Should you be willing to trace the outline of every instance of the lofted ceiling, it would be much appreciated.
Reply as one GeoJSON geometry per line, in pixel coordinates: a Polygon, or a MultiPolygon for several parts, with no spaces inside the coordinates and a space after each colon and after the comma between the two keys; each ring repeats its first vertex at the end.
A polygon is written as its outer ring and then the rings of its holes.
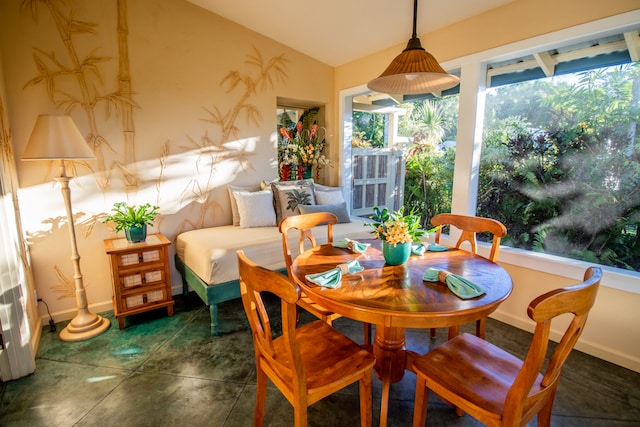
{"type": "MultiPolygon", "coordinates": [[[[336,67],[394,46],[405,45],[410,38],[413,28],[413,0],[287,0],[186,0],[189,2],[272,39],[329,65],[336,67]]],[[[488,64],[487,86],[506,84],[517,81],[519,73],[521,80],[554,75],[559,72],[570,72],[582,64],[570,65],[569,70],[561,70],[557,68],[577,59],[612,56],[623,53],[634,62],[640,60],[640,25],[625,32],[554,49],[537,52],[503,61],[488,64]]],[[[452,0],[448,1],[418,0],[417,34],[420,35],[502,6],[516,0],[452,0]]],[[[354,100],[365,109],[376,109],[399,103],[406,99],[402,95],[368,93],[354,100]]],[[[592,59],[586,66],[605,66],[629,61],[614,56],[601,65],[592,59]]],[[[428,51],[428,45],[423,44],[428,51]]]]}
{"type": "MultiPolygon", "coordinates": [[[[387,48],[406,44],[411,37],[413,26],[413,0],[242,0],[238,1],[222,0],[186,0],[194,4],[279,42],[331,66],[339,66],[387,48]]],[[[419,0],[418,6],[417,32],[418,36],[514,1],[510,0],[455,0],[451,1],[419,0]]]]}

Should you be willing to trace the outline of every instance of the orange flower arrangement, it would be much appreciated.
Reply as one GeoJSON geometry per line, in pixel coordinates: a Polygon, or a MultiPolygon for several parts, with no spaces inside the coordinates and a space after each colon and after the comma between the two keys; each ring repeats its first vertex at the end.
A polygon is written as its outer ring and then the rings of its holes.
{"type": "Polygon", "coordinates": [[[289,130],[281,126],[279,130],[281,137],[278,149],[279,161],[281,165],[307,166],[315,166],[319,168],[330,163],[324,155],[323,152],[325,145],[325,137],[326,130],[317,126],[317,124],[313,124],[309,130],[305,130],[301,121],[298,121],[294,129],[289,130]]]}
{"type": "Polygon", "coordinates": [[[420,217],[412,212],[408,215],[404,215],[404,206],[397,211],[391,213],[386,207],[382,209],[374,207],[374,215],[369,217],[375,222],[366,224],[374,229],[372,232],[375,237],[395,246],[400,243],[404,243],[419,242],[421,236],[425,235],[426,231],[420,227],[420,217]]]}

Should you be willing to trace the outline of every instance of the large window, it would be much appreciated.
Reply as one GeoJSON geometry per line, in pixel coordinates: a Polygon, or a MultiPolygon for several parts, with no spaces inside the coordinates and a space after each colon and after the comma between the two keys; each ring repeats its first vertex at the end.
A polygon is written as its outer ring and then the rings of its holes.
{"type": "Polygon", "coordinates": [[[637,233],[640,220],[640,145],[636,127],[640,119],[638,107],[640,100],[640,66],[631,64],[592,70],[498,87],[487,91],[483,141],[477,209],[479,215],[500,219],[510,230],[504,245],[640,271],[640,240],[637,233]]]}

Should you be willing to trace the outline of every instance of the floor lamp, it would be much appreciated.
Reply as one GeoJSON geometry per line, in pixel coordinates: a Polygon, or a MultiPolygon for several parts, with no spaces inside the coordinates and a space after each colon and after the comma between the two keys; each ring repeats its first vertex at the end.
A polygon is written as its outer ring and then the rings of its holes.
{"type": "Polygon", "coordinates": [[[92,313],[88,309],[87,299],[80,267],[80,257],[78,251],[71,202],[69,182],[71,177],[67,176],[65,166],[65,160],[73,160],[94,159],[95,157],[69,115],[40,115],[37,119],[21,160],[60,160],[60,174],[53,179],[60,183],[67,214],[71,246],[72,260],[74,267],[74,274],[77,314],[59,334],[60,339],[64,341],[78,341],[88,339],[101,334],[109,328],[110,322],[102,317],[92,313]]]}

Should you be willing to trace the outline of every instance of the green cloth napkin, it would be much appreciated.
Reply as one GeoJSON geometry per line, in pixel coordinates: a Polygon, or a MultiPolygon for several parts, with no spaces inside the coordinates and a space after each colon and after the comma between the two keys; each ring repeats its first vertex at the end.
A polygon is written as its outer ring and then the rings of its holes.
{"type": "Polygon", "coordinates": [[[427,251],[447,251],[449,247],[445,246],[439,245],[435,243],[428,243],[427,251]]]}
{"type": "Polygon", "coordinates": [[[348,249],[355,253],[363,253],[371,245],[367,243],[362,243],[348,238],[344,238],[340,240],[333,243],[333,246],[339,248],[348,249]]]}
{"type": "Polygon", "coordinates": [[[420,256],[424,254],[426,250],[426,248],[424,244],[412,244],[411,251],[413,255],[415,255],[420,256]]]}
{"type": "Polygon", "coordinates": [[[422,256],[426,251],[444,251],[448,250],[448,246],[443,246],[433,243],[420,243],[418,244],[412,244],[412,255],[422,256]]]}
{"type": "Polygon", "coordinates": [[[344,264],[340,264],[336,267],[330,270],[324,272],[305,275],[307,280],[320,286],[331,288],[336,288],[340,286],[341,280],[343,274],[352,274],[360,272],[365,269],[359,264],[358,260],[353,260],[344,264]]]}
{"type": "Polygon", "coordinates": [[[444,276],[444,281],[448,287],[454,294],[463,299],[468,299],[476,297],[485,293],[486,292],[483,288],[460,276],[449,272],[445,270],[440,270],[433,268],[428,268],[423,275],[423,280],[427,281],[436,282],[440,280],[439,277],[440,275],[444,276]]]}

